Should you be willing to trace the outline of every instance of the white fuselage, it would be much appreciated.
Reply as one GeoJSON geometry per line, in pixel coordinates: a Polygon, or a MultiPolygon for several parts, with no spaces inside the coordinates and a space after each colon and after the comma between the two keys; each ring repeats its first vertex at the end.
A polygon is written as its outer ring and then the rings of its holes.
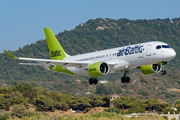
{"type": "MultiPolygon", "coordinates": [[[[168,61],[172,59],[176,56],[176,53],[173,48],[172,48],[167,44],[163,42],[151,41],[153,42],[148,42],[131,45],[121,47],[110,49],[99,51],[83,54],[76,55],[74,56],[70,56],[66,58],[63,59],[69,61],[67,60],[76,61],[90,61],[93,63],[101,61],[104,62],[114,62],[118,65],[112,66],[110,68],[110,73],[116,72],[120,72],[126,70],[126,69],[130,69],[144,65],[153,64],[157,63],[161,61],[168,61]],[[158,47],[156,46],[160,46],[160,48],[158,47]]],[[[87,70],[87,66],[85,66],[81,68],[73,67],[67,67],[67,69],[76,74],[85,75],[83,74],[88,74],[87,70]]]]}

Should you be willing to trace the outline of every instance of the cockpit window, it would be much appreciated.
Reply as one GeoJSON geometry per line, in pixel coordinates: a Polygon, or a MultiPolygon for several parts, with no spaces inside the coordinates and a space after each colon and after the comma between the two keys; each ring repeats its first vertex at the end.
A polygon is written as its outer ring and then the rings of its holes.
{"type": "Polygon", "coordinates": [[[171,48],[171,46],[167,45],[162,45],[162,48],[171,48]]]}
{"type": "Polygon", "coordinates": [[[161,46],[159,45],[155,48],[157,49],[161,49],[161,46]]]}
{"type": "Polygon", "coordinates": [[[159,45],[155,47],[157,48],[155,49],[167,48],[173,48],[169,45],[159,45]]]}
{"type": "Polygon", "coordinates": [[[168,46],[169,48],[173,48],[169,45],[168,46]]]}

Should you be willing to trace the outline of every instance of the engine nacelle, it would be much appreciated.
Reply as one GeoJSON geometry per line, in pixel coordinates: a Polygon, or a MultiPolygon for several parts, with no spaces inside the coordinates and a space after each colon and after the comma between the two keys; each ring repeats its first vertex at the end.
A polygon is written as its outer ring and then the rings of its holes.
{"type": "Polygon", "coordinates": [[[103,62],[99,62],[91,64],[88,68],[88,72],[91,77],[96,77],[106,75],[109,73],[110,69],[109,65],[107,63],[103,62]]]}
{"type": "Polygon", "coordinates": [[[151,64],[149,65],[145,65],[140,67],[141,72],[145,75],[151,74],[158,73],[162,70],[162,65],[156,64],[151,64]]]}

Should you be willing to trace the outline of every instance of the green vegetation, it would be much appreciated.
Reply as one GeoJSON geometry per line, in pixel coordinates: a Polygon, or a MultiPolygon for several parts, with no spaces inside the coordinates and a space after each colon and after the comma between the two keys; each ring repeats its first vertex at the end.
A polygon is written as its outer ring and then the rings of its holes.
{"type": "Polygon", "coordinates": [[[56,116],[58,115],[48,116],[43,116],[45,115],[38,116],[38,115],[30,117],[23,117],[22,119],[16,118],[12,119],[14,118],[10,118],[7,120],[45,120],[43,119],[50,120],[59,120],[57,119],[62,120],[103,120],[101,119],[106,120],[113,120],[111,119],[116,120],[133,120],[137,119],[144,120],[150,119],[157,120],[166,120],[166,117],[162,116],[164,117],[154,116],[142,116],[134,117],[136,116],[129,118],[119,114],[110,113],[106,112],[102,112],[98,113],[89,115],[75,116],[59,117],[56,116]]]}
{"type": "MultiPolygon", "coordinates": [[[[4,120],[14,118],[22,118],[23,120],[28,119],[41,119],[45,118],[50,119],[51,116],[46,113],[41,111],[49,111],[60,110],[65,111],[71,108],[74,110],[83,110],[84,112],[85,113],[91,110],[92,108],[101,106],[102,107],[109,107],[110,97],[106,95],[95,95],[88,98],[89,97],[72,96],[65,94],[61,94],[55,91],[48,92],[45,88],[41,87],[34,87],[31,85],[24,83],[23,83],[14,87],[12,86],[4,88],[0,88],[0,93],[2,94],[0,97],[0,109],[4,109],[8,110],[13,105],[11,112],[5,113],[4,114],[4,110],[0,110],[0,119],[4,120]],[[29,104],[33,105],[36,109],[36,112],[33,111],[27,108],[31,107],[29,105],[29,104]],[[26,94],[27,92],[24,91],[30,91],[26,94]],[[40,111],[42,112],[37,112],[40,111]]],[[[156,99],[152,99],[148,98],[146,101],[142,101],[139,99],[134,97],[128,98],[130,97],[120,96],[120,98],[115,100],[111,101],[112,102],[114,106],[113,108],[105,109],[104,112],[99,113],[90,115],[85,115],[80,117],[89,119],[93,118],[95,119],[99,119],[103,117],[107,119],[114,118],[114,119],[123,118],[123,116],[121,115],[128,114],[149,111],[155,111],[159,113],[163,113],[166,114],[169,110],[172,114],[174,111],[169,104],[165,103],[159,103],[156,99]]],[[[174,105],[176,107],[179,109],[179,100],[177,100],[174,105]]],[[[69,116],[68,118],[74,118],[73,116],[69,116]]],[[[63,119],[65,118],[61,117],[59,118],[63,119]]],[[[55,116],[53,116],[57,118],[59,117],[55,116]]],[[[178,111],[175,112],[178,113],[178,111]]]]}
{"type": "Polygon", "coordinates": [[[177,100],[174,104],[174,105],[178,110],[179,112],[180,110],[180,100],[177,100]]]}
{"type": "MultiPolygon", "coordinates": [[[[110,97],[108,96],[95,95],[90,98],[86,97],[75,96],[71,96],[66,94],[61,94],[55,91],[48,92],[47,89],[46,89],[42,87],[34,87],[31,85],[24,83],[21,84],[14,87],[12,86],[4,88],[0,88],[0,93],[4,94],[0,96],[0,109],[4,109],[8,111],[11,105],[22,105],[26,107],[24,109],[22,106],[19,108],[24,110],[29,107],[29,104],[32,104],[37,107],[35,108],[39,111],[52,111],[52,113],[55,109],[62,110],[66,111],[66,110],[71,108],[74,110],[82,110],[86,109],[86,112],[90,110],[90,108],[102,106],[103,107],[108,107],[109,105],[109,101],[110,97]]],[[[12,110],[18,110],[19,106],[13,106],[16,108],[12,110]]],[[[27,112],[23,113],[26,114],[26,113],[27,112]]]]}
{"type": "MultiPolygon", "coordinates": [[[[0,93],[3,93],[0,97],[0,109],[4,109],[9,110],[10,105],[14,105],[12,112],[12,114],[15,109],[15,111],[19,111],[18,109],[24,110],[25,111],[29,106],[29,104],[34,104],[32,105],[36,106],[37,111],[52,111],[52,113],[55,109],[62,110],[66,111],[66,110],[71,108],[74,110],[85,110],[86,108],[86,112],[91,109],[88,108],[99,107],[109,107],[110,97],[106,95],[95,95],[90,97],[90,98],[83,96],[84,97],[76,96],[72,96],[65,94],[61,94],[55,91],[48,92],[45,88],[41,87],[34,87],[25,83],[20,84],[14,87],[12,86],[4,88],[0,88],[0,93]],[[27,95],[25,91],[29,91],[28,94],[30,95],[27,95]],[[21,107],[24,106],[26,107],[21,107]]],[[[146,110],[156,110],[160,112],[165,108],[169,106],[168,104],[164,103],[160,103],[155,99],[148,99],[144,102],[137,98],[133,97],[129,98],[121,95],[120,99],[113,100],[112,102],[115,107],[121,110],[128,109],[130,113],[131,112],[143,112],[146,110]]],[[[178,101],[174,104],[178,107],[178,101]]]]}
{"type": "Polygon", "coordinates": [[[118,114],[121,113],[120,109],[113,107],[103,110],[106,112],[109,112],[118,114]]]}
{"type": "Polygon", "coordinates": [[[11,113],[0,113],[0,120],[8,120],[6,119],[11,118],[11,113]]]}
{"type": "Polygon", "coordinates": [[[141,91],[137,92],[143,96],[147,96],[149,94],[147,92],[139,90],[141,91]]]}

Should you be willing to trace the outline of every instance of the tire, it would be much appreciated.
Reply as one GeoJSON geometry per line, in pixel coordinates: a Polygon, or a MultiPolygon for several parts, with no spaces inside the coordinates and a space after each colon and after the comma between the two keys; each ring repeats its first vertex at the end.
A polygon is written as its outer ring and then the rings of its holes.
{"type": "Polygon", "coordinates": [[[96,84],[98,83],[98,79],[96,78],[94,78],[94,82],[93,80],[94,84],[96,84]]]}
{"type": "Polygon", "coordinates": [[[168,72],[164,71],[164,75],[166,75],[166,73],[168,72]]]}
{"type": "Polygon", "coordinates": [[[161,75],[166,75],[167,73],[165,70],[163,71],[161,71],[161,75]]]}
{"type": "Polygon", "coordinates": [[[125,83],[125,77],[122,77],[121,80],[122,83],[125,83]]]}
{"type": "Polygon", "coordinates": [[[161,75],[164,75],[164,71],[161,71],[161,75]]]}
{"type": "Polygon", "coordinates": [[[128,77],[126,77],[126,83],[129,83],[130,82],[130,78],[128,77]]]}
{"type": "Polygon", "coordinates": [[[89,79],[89,84],[92,85],[94,83],[94,79],[92,78],[89,79]]]}

